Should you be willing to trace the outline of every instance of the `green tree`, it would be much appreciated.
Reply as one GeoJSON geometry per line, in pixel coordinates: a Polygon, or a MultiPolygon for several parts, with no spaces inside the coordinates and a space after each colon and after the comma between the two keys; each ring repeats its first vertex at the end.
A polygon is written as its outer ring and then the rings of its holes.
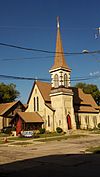
{"type": "Polygon", "coordinates": [[[98,106],[99,104],[100,106],[100,91],[96,85],[83,83],[79,82],[81,83],[76,84],[75,87],[80,88],[82,89],[84,93],[91,94],[92,95],[94,99],[98,106]]]}
{"type": "Polygon", "coordinates": [[[3,83],[0,83],[0,103],[5,103],[15,101],[16,97],[17,99],[20,93],[16,90],[16,85],[12,83],[7,85],[3,83]]]}

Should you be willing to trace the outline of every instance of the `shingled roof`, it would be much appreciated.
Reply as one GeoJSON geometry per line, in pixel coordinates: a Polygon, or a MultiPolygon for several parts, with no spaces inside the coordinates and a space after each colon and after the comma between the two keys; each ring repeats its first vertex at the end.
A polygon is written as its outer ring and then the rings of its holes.
{"type": "MultiPolygon", "coordinates": [[[[98,109],[99,109],[96,103],[91,95],[92,94],[86,94],[81,90],[83,89],[72,87],[68,88],[71,89],[72,89],[73,93],[73,100],[74,110],[78,112],[78,111],[83,112],[98,112],[97,108],[98,109]]],[[[47,106],[47,102],[49,102],[49,106],[52,110],[54,109],[50,106],[51,100],[50,98],[51,84],[46,82],[36,81],[35,83],[37,86],[40,92],[43,97],[44,100],[47,106]]],[[[30,99],[32,92],[34,88],[34,86],[33,86],[29,99],[30,99]]]]}
{"type": "Polygon", "coordinates": [[[50,102],[51,101],[50,98],[49,93],[50,95],[51,88],[51,84],[46,82],[36,81],[35,81],[30,94],[29,97],[27,104],[28,104],[32,94],[33,90],[35,86],[35,84],[36,84],[42,96],[45,101],[46,102],[50,102]]]}
{"type": "Polygon", "coordinates": [[[65,59],[64,52],[62,44],[61,35],[60,34],[59,21],[57,23],[57,31],[56,46],[56,50],[55,55],[54,64],[50,70],[50,71],[53,70],[60,68],[67,69],[65,70],[71,71],[71,70],[68,66],[65,59]]]}
{"type": "Polygon", "coordinates": [[[99,111],[97,109],[98,107],[91,94],[86,94],[81,90],[83,89],[72,87],[73,93],[74,94],[73,99],[74,108],[75,112],[85,112],[83,113],[88,112],[96,113],[99,111]]]}
{"type": "Polygon", "coordinates": [[[16,102],[4,103],[0,104],[0,115],[3,115],[4,114],[17,103],[18,103],[18,101],[14,101],[16,102]]]}
{"type": "Polygon", "coordinates": [[[19,115],[22,120],[23,118],[24,122],[29,123],[29,122],[32,123],[43,123],[44,122],[41,116],[36,112],[18,112],[17,115],[19,115]]]}

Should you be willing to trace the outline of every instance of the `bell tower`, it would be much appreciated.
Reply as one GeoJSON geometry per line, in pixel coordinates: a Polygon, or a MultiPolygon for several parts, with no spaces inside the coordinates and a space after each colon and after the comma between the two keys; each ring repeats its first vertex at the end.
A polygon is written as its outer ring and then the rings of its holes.
{"type": "Polygon", "coordinates": [[[54,119],[55,125],[55,131],[57,127],[61,127],[65,133],[70,127],[70,129],[74,129],[75,127],[74,111],[73,106],[73,93],[70,87],[70,76],[71,70],[68,66],[65,59],[64,52],[63,48],[62,43],[60,32],[59,16],[58,18],[57,16],[57,31],[56,46],[54,62],[54,64],[51,68],[49,72],[50,72],[51,76],[51,82],[52,86],[50,95],[51,99],[51,104],[52,106],[55,110],[55,115],[54,119]],[[67,117],[70,116],[70,125],[69,127],[68,122],[67,117]]]}

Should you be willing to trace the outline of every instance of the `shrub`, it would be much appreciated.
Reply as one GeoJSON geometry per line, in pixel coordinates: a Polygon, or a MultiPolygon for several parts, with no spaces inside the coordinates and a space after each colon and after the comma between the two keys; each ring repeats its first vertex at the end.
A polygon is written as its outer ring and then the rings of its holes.
{"type": "Polygon", "coordinates": [[[62,128],[58,127],[56,129],[57,133],[59,133],[63,132],[62,128]]]}
{"type": "Polygon", "coordinates": [[[98,127],[100,130],[100,123],[98,123],[98,127]]]}
{"type": "Polygon", "coordinates": [[[39,134],[33,134],[33,138],[39,138],[40,137],[39,134]]]}
{"type": "Polygon", "coordinates": [[[9,134],[10,136],[12,129],[11,127],[7,127],[3,129],[2,132],[6,134],[9,134]]]}
{"type": "Polygon", "coordinates": [[[41,128],[39,129],[40,133],[40,134],[44,134],[46,130],[44,129],[46,128],[41,128]]]}

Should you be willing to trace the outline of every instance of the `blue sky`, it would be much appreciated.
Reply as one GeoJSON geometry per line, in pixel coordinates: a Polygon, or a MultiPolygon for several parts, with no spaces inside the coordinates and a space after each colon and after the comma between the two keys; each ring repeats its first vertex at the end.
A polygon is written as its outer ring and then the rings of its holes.
{"type": "MultiPolygon", "coordinates": [[[[0,0],[0,43],[5,43],[30,48],[41,49],[51,51],[55,51],[56,37],[56,17],[60,15],[60,28],[64,52],[81,52],[84,50],[92,51],[100,49],[100,37],[97,39],[94,37],[97,32],[96,28],[100,27],[100,1],[98,0],[49,0],[0,0]]],[[[21,50],[2,46],[0,46],[0,75],[8,75],[26,77],[42,78],[46,79],[50,79],[49,70],[53,64],[54,60],[53,54],[49,54],[37,52],[21,50]]],[[[93,55],[74,55],[66,56],[67,63],[72,70],[71,76],[72,80],[75,77],[87,77],[91,75],[95,75],[96,76],[100,75],[100,54],[95,54],[93,55]]],[[[16,88],[20,91],[20,95],[19,99],[24,103],[26,103],[34,81],[22,80],[8,80],[0,77],[0,82],[9,83],[16,83],[16,88]]],[[[87,83],[96,84],[100,89],[100,80],[99,78],[96,79],[84,81],[87,83]]],[[[73,87],[77,82],[72,82],[73,87]]]]}

